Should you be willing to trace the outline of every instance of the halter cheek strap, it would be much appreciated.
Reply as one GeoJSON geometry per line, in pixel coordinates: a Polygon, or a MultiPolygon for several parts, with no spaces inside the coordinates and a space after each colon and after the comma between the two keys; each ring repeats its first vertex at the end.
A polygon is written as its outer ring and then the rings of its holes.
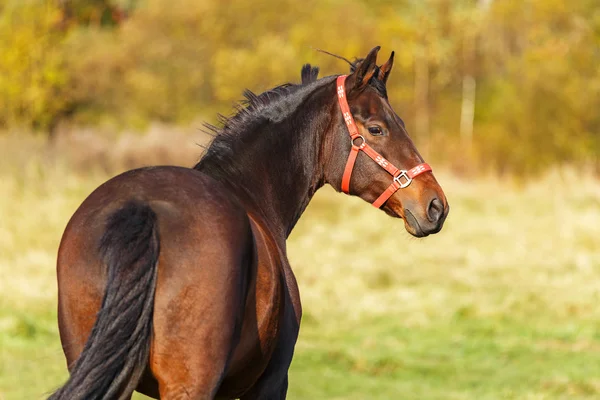
{"type": "Polygon", "coordinates": [[[366,154],[384,169],[393,177],[393,181],[388,187],[373,203],[374,207],[379,208],[398,190],[409,186],[413,178],[432,169],[427,163],[422,163],[409,170],[400,170],[382,156],[370,146],[366,142],[364,138],[359,132],[351,113],[346,97],[345,86],[346,75],[342,75],[337,78],[337,90],[339,105],[349,132],[352,147],[347,161],[342,179],[341,190],[348,195],[350,186],[350,181],[356,160],[360,151],[362,151],[366,154]]]}

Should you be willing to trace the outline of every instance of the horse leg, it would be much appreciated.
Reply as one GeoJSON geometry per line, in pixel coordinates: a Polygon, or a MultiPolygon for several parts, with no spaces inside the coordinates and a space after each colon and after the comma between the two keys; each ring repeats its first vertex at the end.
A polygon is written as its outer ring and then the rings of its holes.
{"type": "Polygon", "coordinates": [[[218,389],[234,344],[236,334],[239,329],[236,319],[236,312],[231,309],[233,305],[228,299],[235,299],[237,293],[228,293],[224,292],[211,303],[205,298],[196,296],[204,287],[197,288],[188,287],[171,299],[157,298],[155,312],[154,338],[150,356],[150,368],[157,380],[161,399],[165,400],[176,399],[213,399],[218,389]]]}
{"type": "Polygon", "coordinates": [[[282,400],[286,399],[288,386],[288,377],[286,373],[284,378],[275,385],[271,386],[267,384],[261,384],[261,382],[257,383],[253,389],[248,393],[241,397],[240,400],[282,400]]]}
{"type": "Polygon", "coordinates": [[[246,292],[244,258],[229,256],[224,251],[214,257],[205,257],[199,266],[196,254],[188,260],[175,251],[175,260],[169,260],[167,246],[165,246],[165,261],[158,260],[162,268],[159,272],[155,298],[154,333],[150,356],[150,368],[157,381],[161,399],[213,399],[224,376],[227,364],[240,334],[243,311],[243,301],[246,292]],[[173,273],[170,268],[177,268],[177,274],[173,273]]]}
{"type": "Polygon", "coordinates": [[[286,399],[288,386],[288,371],[292,356],[293,350],[293,344],[291,350],[288,343],[283,343],[280,337],[278,344],[266,369],[261,377],[248,392],[246,392],[239,400],[282,400],[286,399]]]}
{"type": "Polygon", "coordinates": [[[240,400],[282,400],[286,399],[288,387],[288,372],[292,359],[295,345],[299,331],[299,320],[294,309],[289,293],[286,293],[286,304],[284,314],[284,323],[280,332],[277,344],[270,361],[262,375],[252,388],[241,397],[240,400]]]}

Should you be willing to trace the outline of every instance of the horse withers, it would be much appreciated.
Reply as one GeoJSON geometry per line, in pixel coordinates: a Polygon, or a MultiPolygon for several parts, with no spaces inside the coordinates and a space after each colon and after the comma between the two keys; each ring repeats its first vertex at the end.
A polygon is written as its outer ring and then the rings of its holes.
{"type": "Polygon", "coordinates": [[[259,95],[246,91],[247,102],[234,117],[224,119],[222,128],[210,127],[218,133],[206,153],[194,168],[163,166],[130,170],[104,183],[83,202],[66,227],[58,253],[58,311],[60,334],[70,373],[67,383],[53,394],[51,399],[129,399],[135,390],[160,399],[285,399],[289,372],[302,314],[297,284],[286,255],[286,239],[317,189],[327,183],[339,190],[358,196],[394,217],[402,218],[407,231],[418,238],[440,231],[448,212],[448,203],[429,166],[425,164],[387,98],[386,83],[393,65],[393,55],[381,66],[375,64],[379,46],[353,65],[351,75],[317,78],[318,68],[304,65],[301,84],[280,86],[259,95]]]}

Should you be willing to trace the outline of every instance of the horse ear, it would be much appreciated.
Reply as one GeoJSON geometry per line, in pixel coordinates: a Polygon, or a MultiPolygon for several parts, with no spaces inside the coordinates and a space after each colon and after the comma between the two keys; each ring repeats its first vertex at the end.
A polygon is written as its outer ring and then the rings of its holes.
{"type": "Polygon", "coordinates": [[[378,79],[382,81],[385,85],[392,69],[394,60],[394,51],[392,51],[390,57],[386,63],[382,65],[379,69],[379,72],[378,79]]]}
{"type": "Polygon", "coordinates": [[[376,46],[378,47],[373,48],[361,63],[356,68],[354,72],[349,77],[349,89],[360,89],[365,87],[376,72],[377,68],[376,62],[377,54],[381,46],[376,46]]]}

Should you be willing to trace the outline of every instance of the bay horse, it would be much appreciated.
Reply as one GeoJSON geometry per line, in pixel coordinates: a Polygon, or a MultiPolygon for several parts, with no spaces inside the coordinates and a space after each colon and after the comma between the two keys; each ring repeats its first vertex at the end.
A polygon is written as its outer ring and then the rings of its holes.
{"type": "Polygon", "coordinates": [[[160,399],[286,399],[289,371],[302,313],[298,288],[286,254],[286,240],[314,194],[324,183],[367,201],[394,217],[403,218],[406,231],[419,238],[440,231],[449,209],[445,195],[406,132],[403,121],[393,111],[387,99],[386,84],[393,65],[393,52],[387,63],[377,66],[378,46],[354,64],[350,74],[317,79],[318,67],[303,66],[301,84],[280,86],[259,95],[246,91],[247,101],[232,118],[226,118],[206,152],[194,168],[164,166],[130,170],[102,184],[80,206],[67,225],[58,251],[58,324],[70,375],[65,385],[52,394],[50,399],[130,399],[134,390],[160,399]]]}

